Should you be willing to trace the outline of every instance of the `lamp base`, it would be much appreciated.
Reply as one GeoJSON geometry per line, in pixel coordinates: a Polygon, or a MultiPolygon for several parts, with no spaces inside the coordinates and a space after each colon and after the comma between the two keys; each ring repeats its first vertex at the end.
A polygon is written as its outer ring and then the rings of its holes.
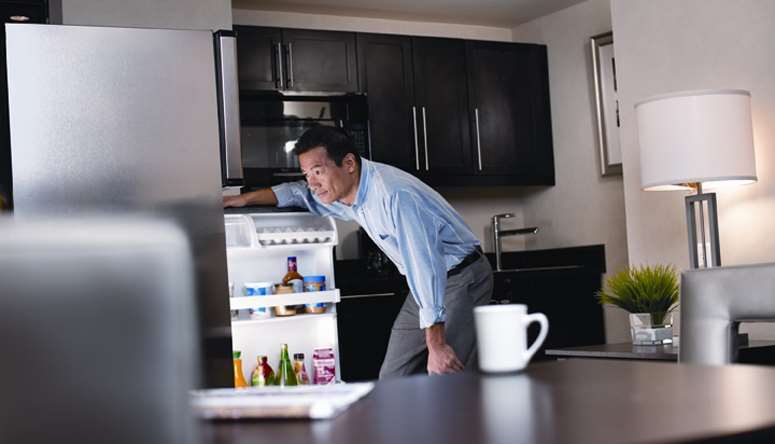
{"type": "Polygon", "coordinates": [[[701,268],[699,259],[702,255],[702,267],[705,268],[721,266],[719,240],[716,193],[702,193],[701,186],[697,185],[698,194],[686,196],[685,201],[689,247],[690,263],[691,268],[701,268]],[[708,215],[707,219],[709,236],[709,253],[706,247],[705,224],[704,209],[707,205],[708,215]],[[701,246],[701,255],[698,252],[698,242],[701,246]],[[699,224],[697,220],[697,212],[699,212],[699,224]],[[700,237],[697,232],[699,228],[700,237]]]}

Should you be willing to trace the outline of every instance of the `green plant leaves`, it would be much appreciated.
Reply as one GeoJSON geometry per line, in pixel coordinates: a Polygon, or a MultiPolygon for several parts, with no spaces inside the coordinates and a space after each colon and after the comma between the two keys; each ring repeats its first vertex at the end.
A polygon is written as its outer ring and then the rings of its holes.
{"type": "Polygon", "coordinates": [[[662,324],[666,314],[674,309],[678,303],[679,293],[678,275],[673,266],[658,265],[650,266],[630,267],[606,279],[606,289],[597,292],[596,296],[601,304],[608,304],[617,306],[631,313],[650,313],[654,325],[662,324]]]}

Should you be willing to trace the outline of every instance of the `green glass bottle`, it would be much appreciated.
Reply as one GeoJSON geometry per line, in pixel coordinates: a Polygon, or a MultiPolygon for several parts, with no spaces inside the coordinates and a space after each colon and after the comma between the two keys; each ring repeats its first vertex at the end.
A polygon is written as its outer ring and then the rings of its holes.
{"type": "Polygon", "coordinates": [[[292,363],[290,359],[287,344],[283,344],[281,348],[281,355],[275,380],[275,384],[281,386],[296,386],[297,382],[292,363]]]}

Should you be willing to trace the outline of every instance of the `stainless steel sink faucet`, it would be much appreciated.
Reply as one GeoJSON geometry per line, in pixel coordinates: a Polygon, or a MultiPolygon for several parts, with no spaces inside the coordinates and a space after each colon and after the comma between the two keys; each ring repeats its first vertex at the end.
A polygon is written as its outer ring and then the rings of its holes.
{"type": "Polygon", "coordinates": [[[493,239],[496,261],[496,271],[502,270],[501,261],[501,238],[505,236],[534,234],[540,229],[537,227],[530,227],[517,229],[501,230],[500,225],[501,219],[513,218],[515,214],[511,213],[495,214],[491,219],[492,225],[493,239]]]}

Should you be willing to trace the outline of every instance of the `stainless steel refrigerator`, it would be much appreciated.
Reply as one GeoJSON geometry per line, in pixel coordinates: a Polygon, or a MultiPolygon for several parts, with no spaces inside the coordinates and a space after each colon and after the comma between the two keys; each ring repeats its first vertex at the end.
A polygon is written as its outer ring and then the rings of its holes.
{"type": "Polygon", "coordinates": [[[203,386],[231,386],[230,336],[219,144],[234,136],[233,124],[236,117],[236,63],[233,43],[219,38],[209,31],[172,30],[19,24],[8,24],[6,30],[11,146],[15,217],[37,217],[41,214],[69,214],[93,211],[154,213],[171,217],[186,229],[193,252],[197,276],[196,288],[204,359],[201,370],[205,376],[203,386]]]}

